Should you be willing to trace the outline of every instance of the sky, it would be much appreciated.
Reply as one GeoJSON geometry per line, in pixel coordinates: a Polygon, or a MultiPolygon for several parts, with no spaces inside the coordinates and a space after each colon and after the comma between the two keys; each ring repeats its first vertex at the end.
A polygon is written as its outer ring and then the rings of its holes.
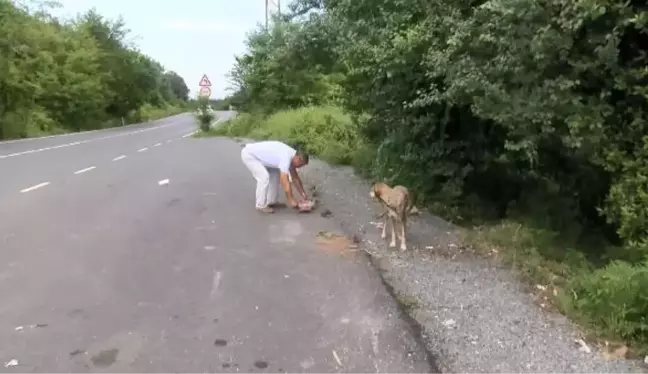
{"type": "Polygon", "coordinates": [[[198,0],[164,1],[142,0],[57,0],[63,6],[51,12],[57,16],[70,17],[94,8],[103,16],[110,19],[115,19],[121,15],[131,32],[130,37],[142,52],[157,60],[168,70],[173,70],[184,78],[193,98],[198,93],[200,79],[205,73],[211,82],[212,98],[226,97],[229,84],[226,75],[234,64],[234,55],[244,54],[246,33],[256,28],[265,18],[265,0],[198,0]]]}

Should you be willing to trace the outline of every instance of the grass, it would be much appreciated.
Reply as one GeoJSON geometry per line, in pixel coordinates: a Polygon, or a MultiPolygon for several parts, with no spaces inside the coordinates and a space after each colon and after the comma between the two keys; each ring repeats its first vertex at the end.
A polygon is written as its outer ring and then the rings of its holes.
{"type": "Polygon", "coordinates": [[[187,109],[183,107],[179,106],[169,105],[163,107],[159,107],[153,106],[149,104],[144,104],[134,115],[135,122],[144,122],[151,121],[159,119],[181,113],[187,111],[187,109]]]}
{"type": "MultiPolygon", "coordinates": [[[[9,113],[5,119],[9,125],[4,127],[5,133],[5,139],[0,140],[37,137],[52,135],[58,135],[68,133],[74,130],[62,126],[48,116],[47,112],[42,108],[37,106],[26,110],[9,113]]],[[[116,118],[96,123],[94,127],[88,127],[83,129],[86,131],[122,126],[123,123],[128,124],[151,121],[181,113],[187,110],[184,106],[168,105],[161,107],[157,107],[149,104],[145,104],[137,110],[131,111],[124,119],[116,118]]]]}
{"type": "Polygon", "coordinates": [[[648,355],[648,260],[634,264],[618,260],[607,262],[600,257],[588,255],[594,252],[603,253],[620,249],[600,241],[584,242],[521,219],[509,219],[461,229],[464,241],[478,253],[496,258],[513,269],[520,279],[533,286],[533,292],[545,300],[545,308],[559,311],[581,326],[588,340],[601,344],[605,340],[629,345],[631,355],[648,355]],[[592,246],[602,247],[594,250],[592,246]]]}
{"type": "MultiPolygon", "coordinates": [[[[648,260],[635,264],[619,261],[598,261],[588,254],[595,252],[602,254],[620,249],[612,247],[594,250],[591,246],[601,244],[595,240],[585,243],[565,233],[560,233],[535,224],[529,219],[509,219],[466,227],[461,230],[465,241],[479,252],[491,254],[496,253],[498,258],[513,269],[526,282],[547,290],[542,292],[550,304],[582,326],[595,337],[612,341],[623,341],[629,345],[634,353],[648,353],[648,260]]],[[[277,139],[305,150],[332,164],[354,165],[361,175],[371,175],[375,151],[359,137],[356,126],[344,112],[334,107],[310,107],[291,110],[281,111],[267,117],[243,113],[233,120],[200,136],[245,137],[255,139],[277,139]]],[[[445,219],[455,222],[458,217],[470,215],[458,208],[445,206],[439,201],[432,201],[430,208],[445,219]]]]}
{"type": "Polygon", "coordinates": [[[243,113],[227,123],[209,131],[204,136],[246,137],[259,140],[271,139],[279,139],[294,147],[299,148],[330,163],[341,165],[349,165],[355,162],[367,146],[357,134],[356,127],[350,118],[341,109],[334,107],[308,107],[287,111],[281,111],[266,118],[260,116],[243,113]]]}

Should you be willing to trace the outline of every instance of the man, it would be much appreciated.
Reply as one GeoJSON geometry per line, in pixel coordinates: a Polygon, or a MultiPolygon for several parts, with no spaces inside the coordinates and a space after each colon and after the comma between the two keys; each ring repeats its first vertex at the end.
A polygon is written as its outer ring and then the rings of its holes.
{"type": "Polygon", "coordinates": [[[285,193],[288,205],[294,208],[298,204],[292,195],[291,180],[304,200],[308,199],[301,180],[296,170],[309,163],[309,156],[305,153],[294,149],[286,144],[279,141],[262,141],[248,144],[241,150],[241,159],[256,180],[256,209],[266,213],[273,213],[278,201],[278,185],[280,183],[285,193]]]}

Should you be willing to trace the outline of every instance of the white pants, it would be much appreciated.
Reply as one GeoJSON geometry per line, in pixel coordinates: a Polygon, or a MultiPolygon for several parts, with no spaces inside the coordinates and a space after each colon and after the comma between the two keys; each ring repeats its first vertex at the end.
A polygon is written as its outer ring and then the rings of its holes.
{"type": "Polygon", "coordinates": [[[256,208],[263,208],[271,204],[277,203],[278,198],[279,176],[279,169],[267,168],[255,157],[244,148],[241,150],[241,158],[243,162],[257,182],[256,189],[256,208]]]}

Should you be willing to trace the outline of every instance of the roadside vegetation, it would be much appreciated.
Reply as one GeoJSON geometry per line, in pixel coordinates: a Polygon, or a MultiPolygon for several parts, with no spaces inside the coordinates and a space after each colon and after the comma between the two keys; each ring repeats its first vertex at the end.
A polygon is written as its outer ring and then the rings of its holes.
{"type": "Polygon", "coordinates": [[[196,135],[200,136],[209,132],[212,122],[216,119],[216,115],[214,111],[208,98],[204,97],[200,97],[194,102],[195,112],[195,116],[197,120],[201,132],[196,135]]]}
{"type": "Polygon", "coordinates": [[[189,91],[182,77],[174,72],[165,70],[162,65],[131,46],[127,38],[128,32],[122,20],[110,21],[91,10],[71,20],[61,20],[51,15],[51,9],[43,3],[37,6],[28,6],[19,1],[0,0],[0,140],[96,129],[152,120],[186,111],[186,103],[189,91]]]}
{"type": "Polygon", "coordinates": [[[492,0],[482,2],[398,0],[295,0],[288,15],[275,20],[267,32],[260,28],[249,35],[246,54],[238,56],[230,75],[235,92],[227,101],[242,113],[234,120],[210,132],[214,135],[282,139],[334,163],[352,165],[366,178],[407,185],[417,194],[417,205],[427,205],[433,212],[464,227],[467,241],[490,252],[495,248],[526,280],[547,288],[557,308],[601,338],[626,342],[635,353],[648,348],[648,68],[648,10],[642,2],[628,1],[492,0]]]}

